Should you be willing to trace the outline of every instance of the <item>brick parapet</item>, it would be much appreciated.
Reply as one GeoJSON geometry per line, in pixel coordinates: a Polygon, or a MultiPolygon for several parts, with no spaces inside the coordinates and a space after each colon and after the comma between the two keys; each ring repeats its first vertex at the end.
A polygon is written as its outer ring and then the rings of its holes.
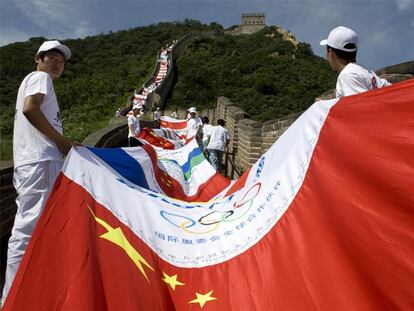
{"type": "Polygon", "coordinates": [[[255,163],[260,156],[262,147],[262,128],[263,124],[260,122],[248,119],[242,119],[239,123],[239,145],[238,152],[236,156],[236,163],[238,163],[240,167],[243,171],[247,170],[251,165],[255,163]]]}
{"type": "Polygon", "coordinates": [[[228,98],[224,97],[218,97],[217,102],[216,116],[215,121],[219,119],[225,119],[228,107],[233,105],[228,98]]]}
{"type": "Polygon", "coordinates": [[[238,142],[239,132],[238,134],[239,128],[239,124],[240,120],[244,119],[246,115],[246,113],[241,109],[235,106],[229,105],[227,105],[226,114],[224,119],[226,123],[226,128],[228,129],[231,139],[228,148],[231,152],[237,152],[238,148],[238,142]]]}
{"type": "Polygon", "coordinates": [[[231,139],[228,150],[236,152],[235,163],[238,169],[242,171],[246,170],[258,160],[262,154],[268,150],[282,133],[299,117],[301,113],[293,113],[282,119],[271,120],[265,122],[255,121],[247,118],[248,114],[241,109],[237,107],[227,98],[223,97],[219,97],[217,103],[216,116],[225,120],[231,137],[231,139]]]}

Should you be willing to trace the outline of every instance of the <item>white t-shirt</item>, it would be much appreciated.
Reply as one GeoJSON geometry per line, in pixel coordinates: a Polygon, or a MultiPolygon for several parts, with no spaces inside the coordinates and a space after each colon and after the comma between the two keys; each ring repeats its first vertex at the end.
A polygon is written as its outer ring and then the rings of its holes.
{"type": "Polygon", "coordinates": [[[187,122],[187,129],[186,138],[188,139],[193,137],[197,134],[197,130],[199,126],[203,126],[202,120],[198,117],[194,117],[196,118],[190,118],[187,122]]]}
{"type": "Polygon", "coordinates": [[[135,117],[132,113],[132,115],[129,115],[127,120],[128,124],[128,139],[129,137],[133,137],[136,135],[140,133],[140,128],[139,117],[135,117]],[[130,131],[129,127],[131,124],[134,132],[132,133],[131,134],[131,129],[130,131]]]}
{"type": "Polygon", "coordinates": [[[203,142],[206,142],[208,140],[208,136],[212,135],[211,134],[211,130],[212,132],[213,126],[210,124],[204,124],[203,127],[202,131],[203,133],[203,142]]]}
{"type": "Polygon", "coordinates": [[[27,119],[22,112],[24,105],[25,98],[39,93],[44,94],[44,97],[40,109],[48,121],[59,133],[63,134],[60,112],[51,77],[45,72],[37,71],[29,74],[25,77],[20,86],[16,102],[16,108],[14,125],[13,144],[13,153],[14,167],[50,160],[63,161],[63,156],[56,144],[33,126],[27,119]]]}
{"type": "Polygon", "coordinates": [[[370,71],[355,63],[348,63],[343,69],[340,73],[337,80],[336,89],[336,97],[348,96],[351,95],[367,91],[372,89],[379,88],[390,85],[392,84],[384,79],[379,78],[374,72],[370,71]]]}
{"type": "Polygon", "coordinates": [[[225,151],[226,146],[229,139],[229,135],[227,129],[219,125],[217,126],[212,127],[209,144],[208,143],[207,149],[211,149],[225,151]]]}

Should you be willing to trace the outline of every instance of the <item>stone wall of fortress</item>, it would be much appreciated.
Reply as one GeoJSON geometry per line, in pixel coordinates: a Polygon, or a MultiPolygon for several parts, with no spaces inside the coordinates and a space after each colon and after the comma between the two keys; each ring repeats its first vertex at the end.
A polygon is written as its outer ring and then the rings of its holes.
{"type": "Polygon", "coordinates": [[[250,167],[259,159],[261,155],[269,149],[283,132],[299,117],[301,113],[297,113],[291,114],[283,118],[264,122],[255,121],[248,118],[248,114],[241,109],[237,107],[226,97],[218,97],[217,104],[215,121],[220,118],[226,120],[226,126],[230,135],[230,141],[228,151],[235,154],[235,162],[236,170],[240,172],[244,172],[250,167]]]}
{"type": "MultiPolygon", "coordinates": [[[[264,122],[255,121],[248,118],[248,114],[240,108],[235,106],[227,97],[219,97],[217,100],[217,105],[215,109],[203,109],[198,112],[199,117],[208,116],[212,125],[216,125],[218,119],[224,119],[230,135],[230,139],[228,151],[235,154],[234,160],[237,171],[241,172],[245,171],[260,158],[260,156],[270,148],[281,134],[299,117],[301,113],[294,113],[280,119],[271,120],[264,122]]],[[[184,110],[179,108],[178,113],[178,119],[184,119],[188,113],[184,110]]],[[[165,115],[170,117],[172,110],[169,109],[162,112],[165,115]]]]}

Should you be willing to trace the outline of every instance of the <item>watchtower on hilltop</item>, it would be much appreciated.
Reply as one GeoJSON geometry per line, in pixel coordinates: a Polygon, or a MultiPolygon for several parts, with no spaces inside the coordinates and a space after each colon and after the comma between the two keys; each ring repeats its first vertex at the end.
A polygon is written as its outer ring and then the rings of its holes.
{"type": "Polygon", "coordinates": [[[266,27],[265,20],[265,14],[263,13],[246,13],[241,15],[241,33],[246,34],[250,34],[258,31],[266,27]]]}

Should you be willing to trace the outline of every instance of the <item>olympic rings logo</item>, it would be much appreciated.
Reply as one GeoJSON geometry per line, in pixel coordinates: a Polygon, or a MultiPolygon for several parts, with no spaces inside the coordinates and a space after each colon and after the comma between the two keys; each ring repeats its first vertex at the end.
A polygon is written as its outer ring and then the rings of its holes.
{"type": "Polygon", "coordinates": [[[232,209],[225,211],[210,211],[197,219],[193,219],[191,216],[168,212],[166,211],[161,211],[160,214],[167,222],[189,234],[195,234],[197,235],[210,233],[217,229],[221,223],[227,223],[237,221],[244,217],[248,213],[252,206],[255,198],[261,190],[261,183],[259,182],[251,187],[243,196],[240,201],[233,202],[232,209]]]}

